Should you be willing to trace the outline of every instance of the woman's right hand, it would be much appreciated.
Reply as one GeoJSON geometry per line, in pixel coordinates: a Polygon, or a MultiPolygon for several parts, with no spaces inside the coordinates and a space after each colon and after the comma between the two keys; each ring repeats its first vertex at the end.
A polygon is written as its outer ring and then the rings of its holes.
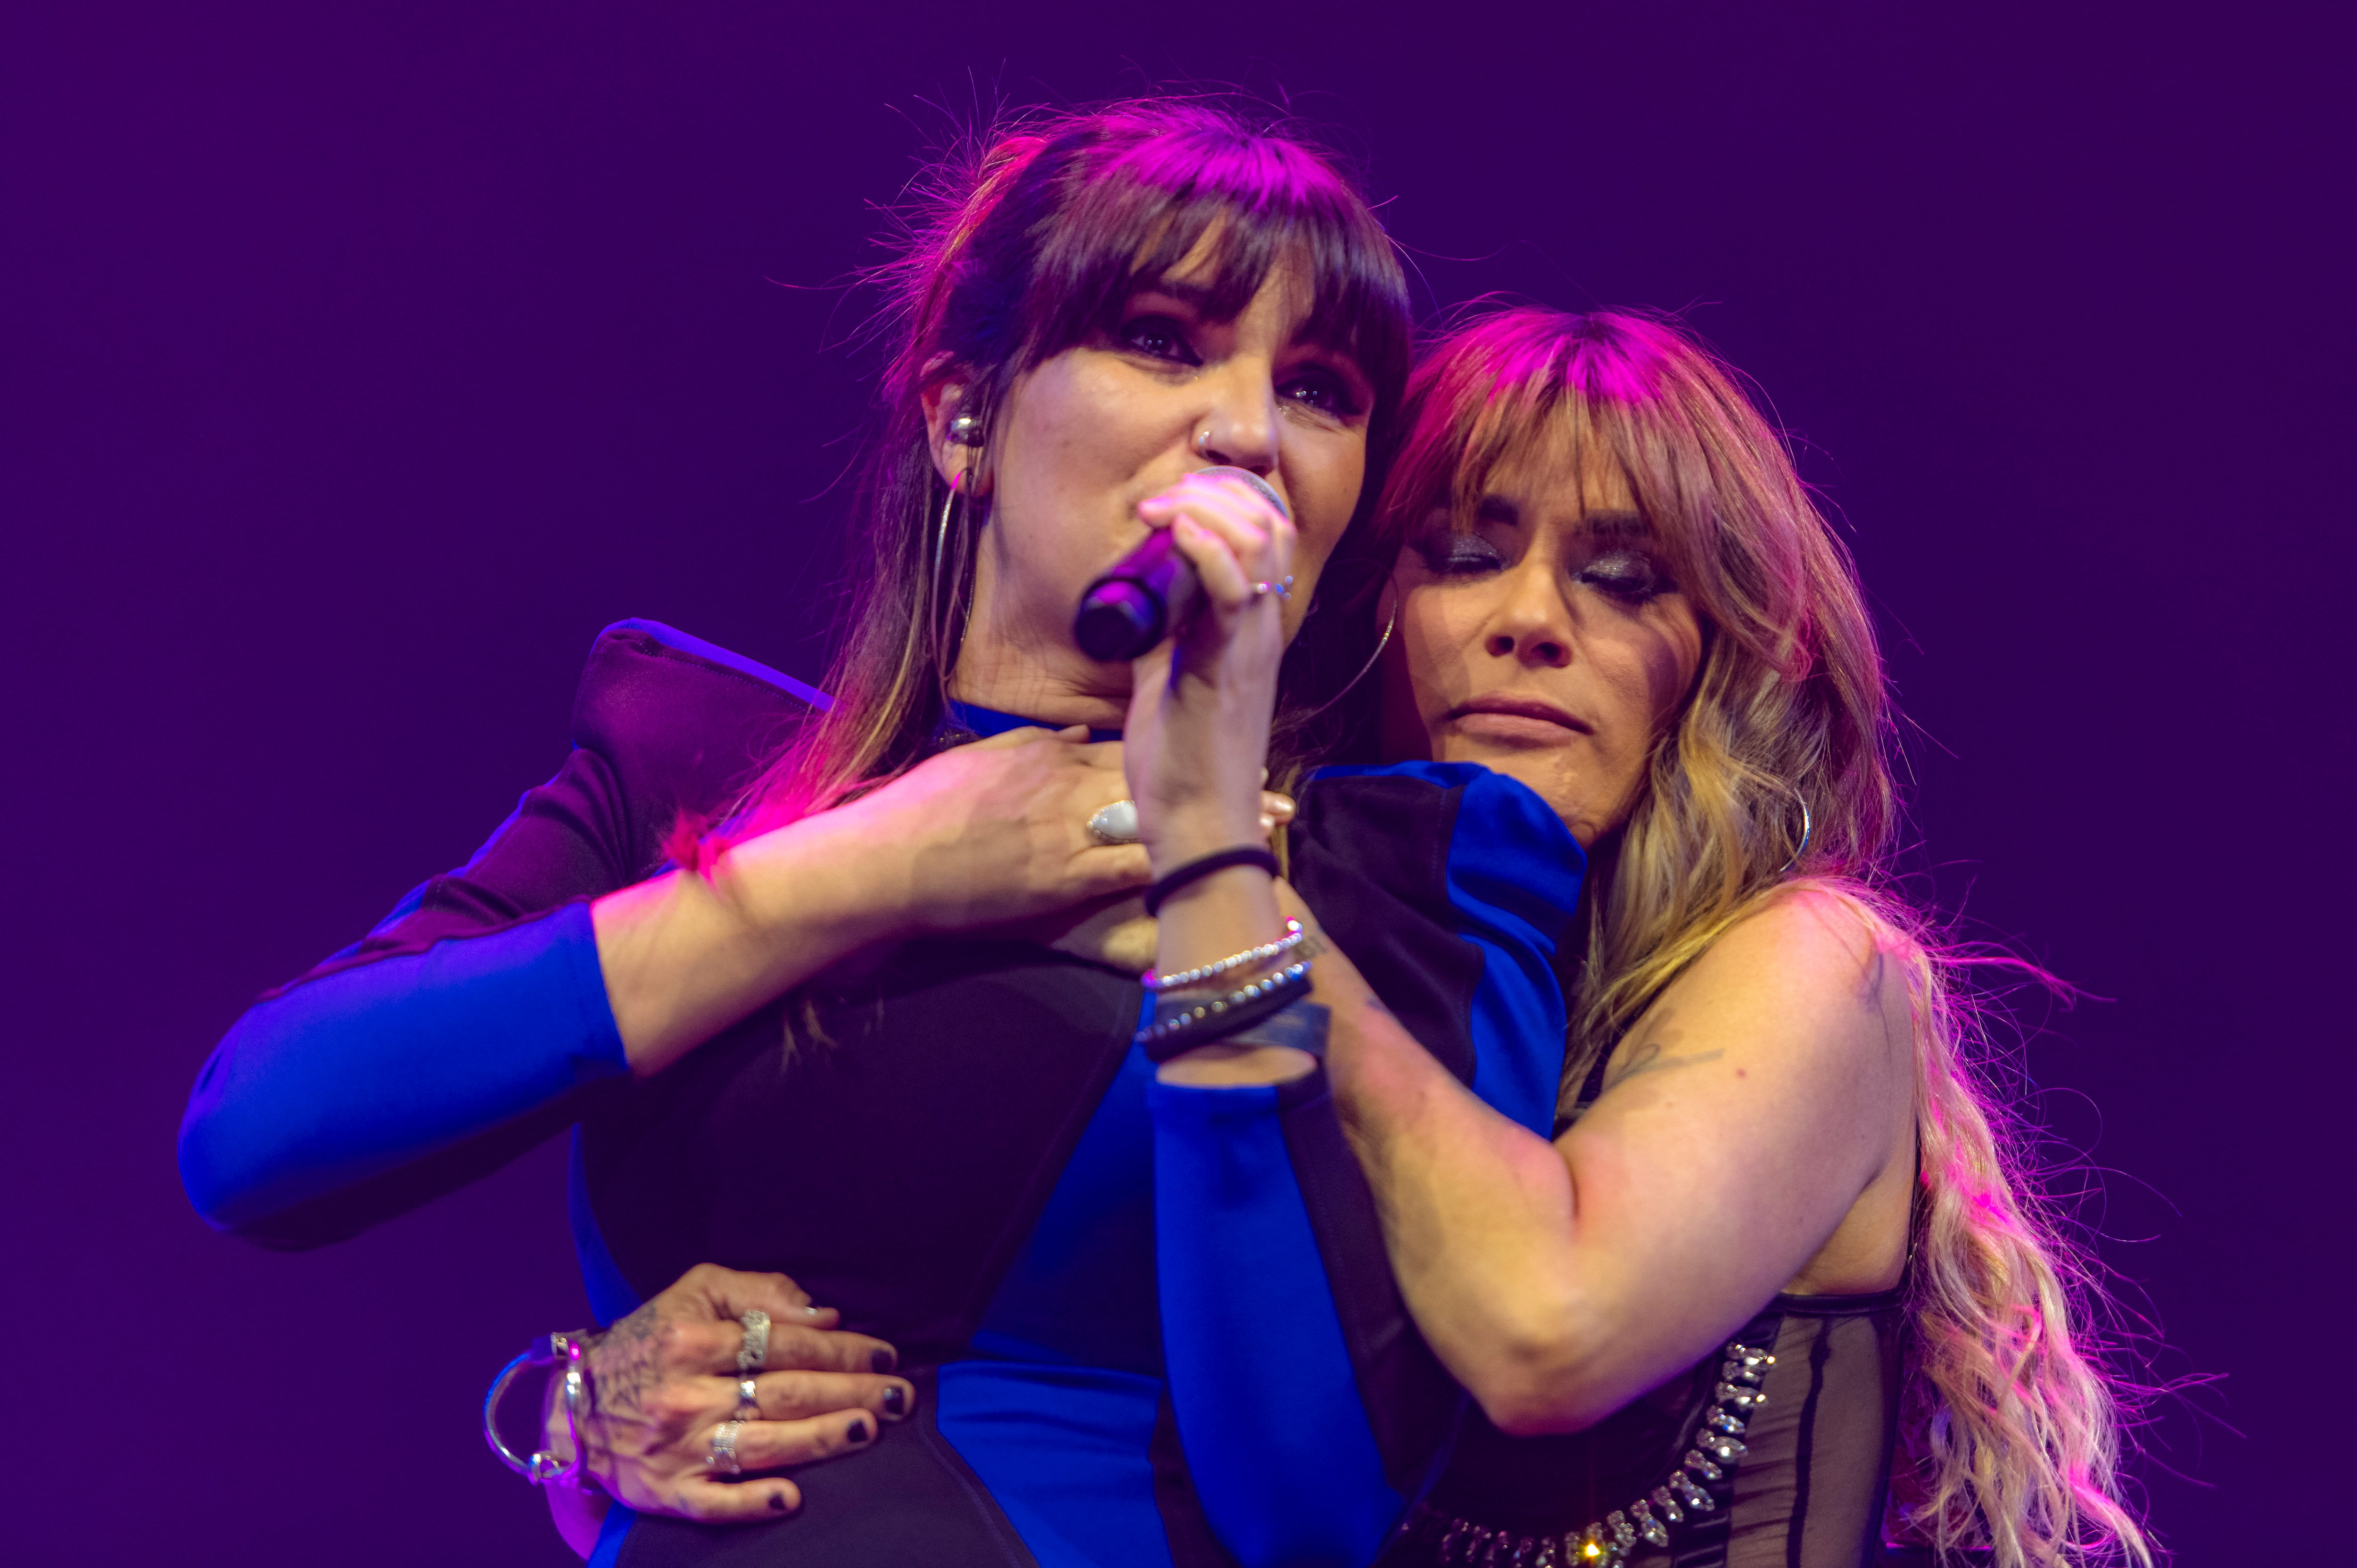
{"type": "MultiPolygon", "coordinates": [[[[740,1424],[734,1449],[746,1475],[807,1464],[866,1447],[877,1440],[883,1422],[902,1420],[914,1407],[911,1383],[890,1374],[898,1355],[887,1342],[838,1329],[835,1311],[813,1307],[807,1294],[787,1275],[743,1273],[705,1263],[590,1341],[587,1358],[591,1407],[580,1427],[586,1471],[607,1494],[637,1509],[717,1523],[778,1517],[800,1508],[800,1489],[782,1475],[739,1482],[714,1465],[713,1434],[740,1406],[737,1358],[747,1336],[741,1316],[758,1308],[771,1318],[763,1369],[754,1378],[759,1418],[740,1424]]],[[[551,1451],[570,1455],[564,1412],[556,1405],[548,1415],[551,1451]]]]}
{"type": "Polygon", "coordinates": [[[1088,830],[1092,814],[1127,794],[1119,744],[1092,744],[1080,728],[1017,730],[942,753],[856,800],[735,843],[704,873],[671,872],[599,898],[591,910],[608,1004],[630,1069],[643,1078],[662,1071],[715,1034],[842,960],[874,947],[924,935],[970,931],[1123,897],[1149,880],[1146,851],[1135,844],[1103,844],[1088,830]]]}
{"type": "Polygon", "coordinates": [[[1083,726],[1055,731],[1028,726],[949,749],[827,816],[834,827],[856,833],[877,852],[880,875],[898,867],[888,894],[899,901],[903,918],[894,923],[908,934],[948,934],[1018,921],[1136,891],[1149,880],[1146,850],[1135,843],[1105,844],[1088,831],[1096,811],[1127,796],[1121,742],[1090,743],[1083,726]]]}
{"type": "Polygon", "coordinates": [[[1215,472],[1193,475],[1138,508],[1142,521],[1171,529],[1178,550],[1194,568],[1203,593],[1197,611],[1168,639],[1135,662],[1135,685],[1126,722],[1130,769],[1143,830],[1162,871],[1208,852],[1262,842],[1267,830],[1257,826],[1269,732],[1286,639],[1279,594],[1265,585],[1289,583],[1298,537],[1290,517],[1254,488],[1215,472]]]}

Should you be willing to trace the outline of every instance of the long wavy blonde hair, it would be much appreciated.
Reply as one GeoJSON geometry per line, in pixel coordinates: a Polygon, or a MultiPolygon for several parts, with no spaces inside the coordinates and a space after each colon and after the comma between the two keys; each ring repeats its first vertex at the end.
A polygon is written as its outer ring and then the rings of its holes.
{"type": "Polygon", "coordinates": [[[1908,1288],[1912,1330],[1893,1496],[1895,1533],[1946,1554],[1986,1549],[2001,1568],[2151,1559],[2149,1545],[2116,1486],[2120,1398],[2094,1345],[2090,1319],[2104,1304],[2089,1264],[2035,1187],[1997,1099],[1978,1081],[1987,1043],[1981,993],[1960,981],[1972,959],[1949,946],[1893,881],[1888,856],[1898,813],[1889,693],[1852,560],[1813,503],[1781,441],[1725,365],[1667,317],[1514,308],[1482,316],[1437,343],[1410,381],[1407,434],[1376,521],[1386,541],[1442,506],[1468,522],[1490,469],[1530,441],[1560,442],[1620,466],[1675,580],[1706,621],[1706,648],[1692,693],[1652,753],[1648,785],[1616,843],[1598,856],[1587,961],[1571,1002],[1566,1106],[1592,1065],[1680,972],[1732,925],[1788,888],[1813,887],[1845,902],[1907,978],[1914,1026],[1920,1181],[1908,1288]]]}

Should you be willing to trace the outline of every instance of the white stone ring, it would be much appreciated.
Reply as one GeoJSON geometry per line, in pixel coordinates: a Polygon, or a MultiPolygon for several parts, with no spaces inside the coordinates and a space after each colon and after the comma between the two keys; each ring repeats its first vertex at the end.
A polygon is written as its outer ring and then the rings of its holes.
{"type": "Polygon", "coordinates": [[[1295,579],[1289,575],[1279,581],[1262,581],[1253,584],[1253,594],[1255,598],[1265,597],[1274,593],[1281,601],[1289,602],[1290,590],[1295,579]]]}
{"type": "Polygon", "coordinates": [[[1139,825],[1136,807],[1133,800],[1125,799],[1109,804],[1093,813],[1087,822],[1088,832],[1102,845],[1135,844],[1140,842],[1139,825]]]}

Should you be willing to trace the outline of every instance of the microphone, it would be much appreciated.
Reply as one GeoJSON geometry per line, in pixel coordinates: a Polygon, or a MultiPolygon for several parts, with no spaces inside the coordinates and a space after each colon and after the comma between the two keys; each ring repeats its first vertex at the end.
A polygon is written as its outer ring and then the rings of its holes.
{"type": "MultiPolygon", "coordinates": [[[[1201,589],[1194,568],[1176,548],[1171,528],[1157,529],[1092,583],[1080,599],[1073,625],[1073,638],[1082,650],[1100,662],[1136,659],[1161,642],[1185,618],[1201,589]]],[[[1288,519],[1290,510],[1270,485],[1248,470],[1228,465],[1200,469],[1200,475],[1242,480],[1288,519]]]]}

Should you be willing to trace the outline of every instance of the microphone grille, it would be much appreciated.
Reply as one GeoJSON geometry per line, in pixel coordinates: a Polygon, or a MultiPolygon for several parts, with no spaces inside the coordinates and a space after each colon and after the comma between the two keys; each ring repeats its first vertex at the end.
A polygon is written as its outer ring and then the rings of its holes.
{"type": "Polygon", "coordinates": [[[1291,521],[1290,510],[1284,499],[1264,478],[1249,470],[1231,465],[1217,465],[1198,471],[1203,475],[1239,479],[1255,490],[1281,514],[1291,521]]]}

